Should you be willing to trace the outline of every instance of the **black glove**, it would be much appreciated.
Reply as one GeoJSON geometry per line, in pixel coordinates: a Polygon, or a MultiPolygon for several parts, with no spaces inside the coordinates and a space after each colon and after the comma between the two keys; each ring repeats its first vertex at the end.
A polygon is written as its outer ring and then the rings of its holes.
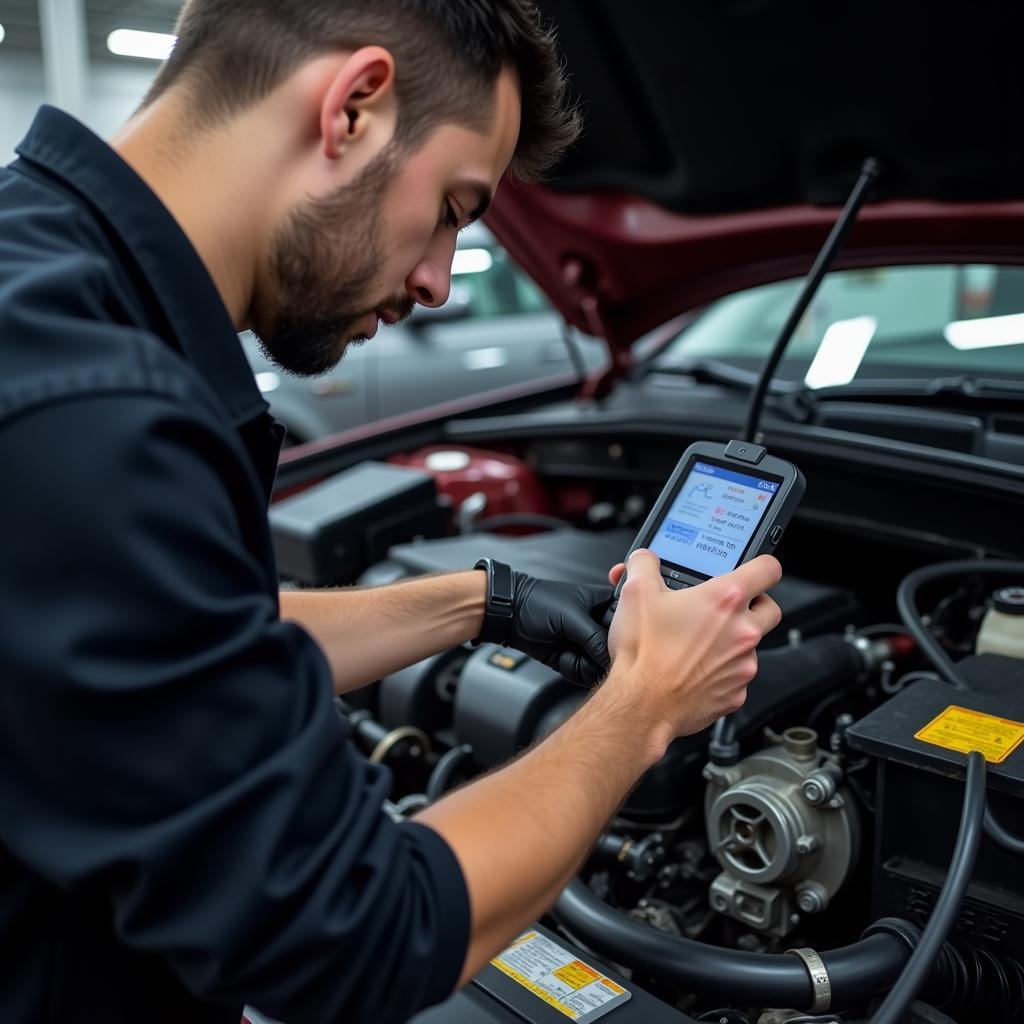
{"type": "Polygon", "coordinates": [[[601,624],[613,596],[611,585],[580,585],[536,578],[489,559],[480,559],[475,568],[485,568],[488,574],[487,603],[483,628],[474,643],[492,642],[515,648],[547,665],[572,682],[593,687],[603,676],[611,665],[607,645],[607,629],[601,624]]]}

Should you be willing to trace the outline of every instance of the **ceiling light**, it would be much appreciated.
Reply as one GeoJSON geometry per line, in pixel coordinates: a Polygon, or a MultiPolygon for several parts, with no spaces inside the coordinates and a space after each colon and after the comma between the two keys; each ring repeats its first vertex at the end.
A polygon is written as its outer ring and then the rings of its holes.
{"type": "Polygon", "coordinates": [[[834,322],[828,327],[812,363],[807,372],[805,379],[806,386],[813,389],[848,384],[853,380],[876,332],[877,320],[867,316],[834,322]]]}
{"type": "Polygon", "coordinates": [[[2,24],[0,24],[0,43],[2,43],[5,37],[5,32],[4,28],[2,24]]]}
{"type": "Polygon", "coordinates": [[[490,270],[493,264],[492,254],[486,249],[478,248],[457,250],[454,255],[452,270],[452,275],[481,273],[490,270]]]}
{"type": "Polygon", "coordinates": [[[172,34],[125,29],[117,29],[110,33],[107,40],[108,49],[115,55],[164,61],[170,54],[177,38],[172,34]]]}
{"type": "Polygon", "coordinates": [[[961,351],[1024,344],[1024,314],[1013,314],[1001,316],[951,322],[944,330],[944,336],[950,345],[961,351]]]}

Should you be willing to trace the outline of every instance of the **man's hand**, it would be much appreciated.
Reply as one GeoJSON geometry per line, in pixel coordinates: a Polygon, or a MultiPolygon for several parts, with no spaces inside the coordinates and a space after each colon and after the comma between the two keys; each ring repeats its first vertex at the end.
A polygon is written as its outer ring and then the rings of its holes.
{"type": "MultiPolygon", "coordinates": [[[[740,706],[757,667],[754,650],[761,637],[780,620],[779,608],[763,592],[778,582],[782,569],[773,557],[760,557],[730,574],[681,592],[669,590],[661,579],[658,557],[648,550],[633,554],[611,629],[612,666],[606,680],[570,719],[508,766],[458,790],[422,811],[417,820],[441,833],[460,861],[469,889],[474,933],[461,977],[466,981],[515,935],[547,910],[638,778],[659,759],[675,736],[695,732],[740,706]],[[551,798],[551,778],[578,796],[567,814],[564,802],[551,798]],[[508,808],[528,808],[529,813],[509,815],[508,808]]],[[[603,631],[598,624],[609,590],[594,604],[597,588],[574,588],[545,581],[533,581],[519,592],[517,627],[526,642],[522,648],[542,658],[564,648],[567,636],[595,662],[603,655],[603,631]]]]}
{"type": "Polygon", "coordinates": [[[611,586],[579,585],[534,578],[526,573],[514,572],[514,592],[513,615],[507,645],[523,652],[551,667],[568,679],[581,685],[594,686],[608,670],[610,662],[607,644],[607,630],[600,624],[614,593],[611,586]]]}
{"type": "MultiPolygon", "coordinates": [[[[774,601],[764,593],[781,579],[781,568],[775,557],[762,556],[725,575],[682,591],[669,590],[661,577],[658,557],[652,551],[638,550],[631,557],[610,633],[609,646],[616,669],[608,681],[631,691],[629,697],[653,711],[672,737],[698,732],[723,715],[737,710],[745,703],[747,685],[757,674],[756,648],[762,637],[779,623],[782,614],[774,601]]],[[[609,576],[617,581],[623,570],[618,565],[609,576]]]]}

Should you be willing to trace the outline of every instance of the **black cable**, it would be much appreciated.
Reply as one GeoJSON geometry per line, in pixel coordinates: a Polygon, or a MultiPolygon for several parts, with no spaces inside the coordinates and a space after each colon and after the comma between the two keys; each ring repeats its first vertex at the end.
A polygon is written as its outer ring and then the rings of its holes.
{"type": "Polygon", "coordinates": [[[870,1024],[900,1024],[911,1003],[932,972],[936,960],[955,921],[972,873],[981,838],[985,803],[986,761],[983,755],[975,751],[968,755],[964,798],[957,840],[944,883],[922,936],[899,977],[872,1018],[870,1024]]]}
{"type": "Polygon", "coordinates": [[[790,314],[767,360],[763,365],[749,404],[743,439],[756,443],[761,412],[766,394],[784,351],[842,246],[881,169],[880,163],[875,158],[868,158],[863,164],[857,181],[838,219],[810,271],[797,302],[790,314]]]}
{"type": "MultiPolygon", "coordinates": [[[[738,1001],[773,1006],[807,1006],[814,998],[806,966],[794,956],[785,954],[760,954],[713,946],[662,932],[615,909],[598,898],[578,877],[561,893],[553,909],[554,916],[572,934],[601,955],[617,963],[643,971],[648,975],[696,992],[729,996],[738,1001]]],[[[912,948],[904,938],[889,930],[880,930],[849,946],[821,953],[832,987],[835,1004],[861,1003],[866,995],[883,991],[895,981],[912,948]]]]}
{"type": "Polygon", "coordinates": [[[1024,562],[1014,561],[970,559],[950,561],[922,568],[908,574],[901,582],[897,590],[896,599],[900,617],[908,631],[945,681],[960,689],[969,688],[950,657],[923,623],[916,604],[916,595],[922,585],[942,578],[976,573],[1024,576],[1024,562]]]}
{"type": "Polygon", "coordinates": [[[462,764],[471,758],[474,749],[466,743],[452,748],[443,755],[438,761],[431,772],[426,788],[426,796],[431,803],[443,796],[450,786],[455,773],[462,764]]]}
{"type": "Polygon", "coordinates": [[[941,682],[944,680],[933,670],[915,670],[891,680],[889,684],[882,682],[882,691],[888,695],[894,695],[900,692],[912,683],[925,680],[933,682],[941,682]]]}
{"type": "Polygon", "coordinates": [[[838,1016],[831,1014],[825,1015],[816,1015],[812,1016],[808,1015],[788,1018],[787,1024],[842,1024],[842,1020],[838,1016]]]}
{"type": "Polygon", "coordinates": [[[740,747],[737,736],[738,726],[735,714],[727,714],[718,719],[714,724],[709,742],[709,760],[714,764],[720,766],[729,766],[734,765],[739,761],[740,753],[740,747]]]}
{"type": "Polygon", "coordinates": [[[1019,855],[1024,855],[1024,839],[1020,839],[1009,832],[996,820],[991,810],[986,808],[983,820],[983,828],[987,837],[1010,852],[1019,855]]]}

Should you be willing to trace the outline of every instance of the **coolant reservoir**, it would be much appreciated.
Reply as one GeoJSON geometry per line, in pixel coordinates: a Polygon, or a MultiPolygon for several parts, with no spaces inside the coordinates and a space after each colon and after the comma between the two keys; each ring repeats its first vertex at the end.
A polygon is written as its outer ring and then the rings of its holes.
{"type": "Polygon", "coordinates": [[[985,615],[978,636],[975,653],[982,654],[988,653],[1024,659],[1024,586],[1013,586],[1000,589],[993,594],[993,605],[985,615]]]}

